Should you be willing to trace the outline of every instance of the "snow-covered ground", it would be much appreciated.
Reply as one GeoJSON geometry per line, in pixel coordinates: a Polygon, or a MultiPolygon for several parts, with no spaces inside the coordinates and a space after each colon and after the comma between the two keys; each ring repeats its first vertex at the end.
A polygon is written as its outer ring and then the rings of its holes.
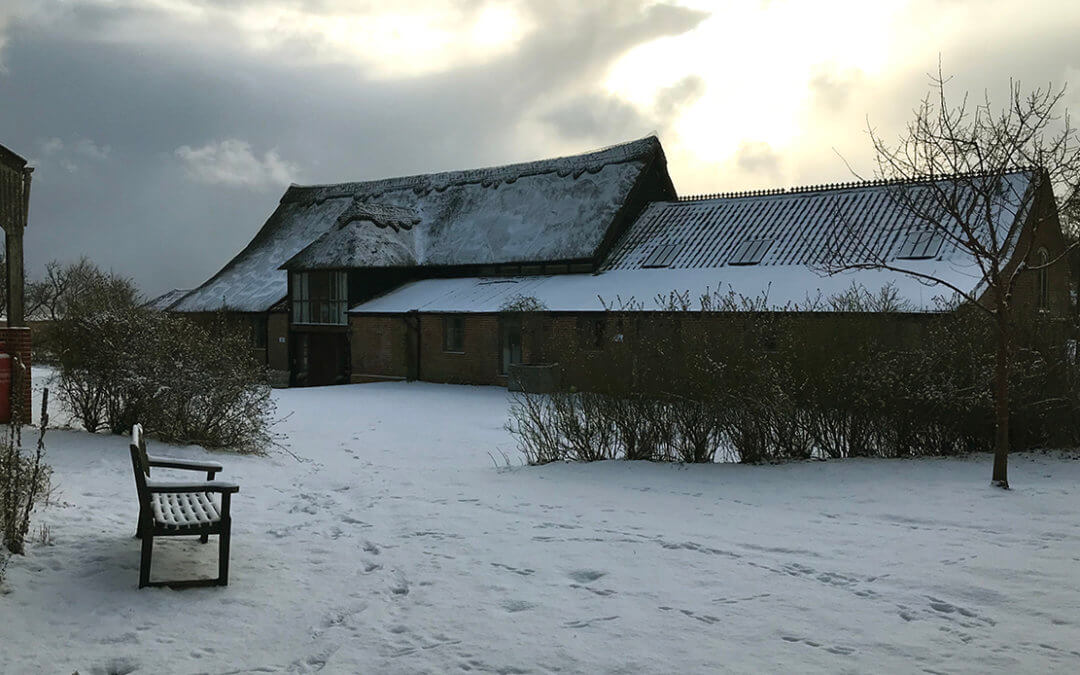
{"type": "MultiPolygon", "coordinates": [[[[10,593],[0,597],[0,670],[6,673],[323,673],[1076,672],[1080,664],[1080,461],[1068,454],[1024,454],[1011,458],[1012,492],[988,488],[989,459],[815,462],[773,466],[682,466],[619,462],[504,469],[499,449],[516,461],[512,440],[503,429],[507,394],[502,389],[397,383],[278,391],[288,450],[263,457],[213,454],[228,466],[223,478],[237,481],[231,583],[227,588],[136,590],[139,544],[134,538],[136,503],[125,438],[51,430],[48,447],[61,502],[40,512],[35,523],[48,525],[50,544],[35,543],[8,570],[10,593]]],[[[155,545],[155,574],[214,573],[216,546],[165,538],[155,545]]],[[[152,447],[152,451],[190,457],[207,456],[201,449],[152,447]]]]}

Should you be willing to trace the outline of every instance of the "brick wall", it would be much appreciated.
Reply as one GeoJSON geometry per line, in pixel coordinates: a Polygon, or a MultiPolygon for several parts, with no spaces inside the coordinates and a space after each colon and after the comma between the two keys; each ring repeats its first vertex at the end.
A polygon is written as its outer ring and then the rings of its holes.
{"type": "MultiPolygon", "coordinates": [[[[25,376],[23,380],[22,402],[24,413],[24,420],[29,421],[37,411],[31,411],[31,329],[23,327],[17,328],[0,327],[0,342],[4,342],[6,346],[4,352],[18,356],[26,367],[25,376]]],[[[15,397],[13,392],[12,401],[15,397]]]]}
{"type": "Polygon", "coordinates": [[[421,341],[419,379],[426,381],[494,385],[506,385],[506,377],[499,373],[500,363],[499,316],[495,314],[463,314],[464,323],[463,348],[461,352],[446,352],[443,348],[444,317],[449,315],[425,314],[419,316],[421,341]]]}
{"type": "Polygon", "coordinates": [[[405,318],[401,316],[350,316],[351,382],[363,382],[390,379],[404,379],[407,374],[407,338],[405,318]]]}
{"type": "MultiPolygon", "coordinates": [[[[582,389],[594,389],[600,386],[629,386],[655,375],[668,379],[680,377],[679,364],[684,363],[688,353],[716,340],[768,341],[774,337],[750,334],[744,316],[726,315],[585,312],[581,313],[544,313],[521,316],[522,362],[528,364],[559,363],[562,383],[582,389]]],[[[420,347],[419,380],[431,382],[505,386],[508,378],[499,373],[501,355],[500,322],[508,320],[497,314],[465,314],[463,348],[458,352],[444,351],[444,314],[414,314],[410,315],[351,316],[352,383],[405,378],[409,377],[410,348],[409,323],[419,323],[420,347]]],[[[860,330],[860,322],[889,322],[889,332],[900,342],[924,339],[923,328],[935,315],[908,315],[897,318],[868,315],[800,315],[786,316],[780,330],[803,333],[812,331],[843,332],[860,330]]]]}

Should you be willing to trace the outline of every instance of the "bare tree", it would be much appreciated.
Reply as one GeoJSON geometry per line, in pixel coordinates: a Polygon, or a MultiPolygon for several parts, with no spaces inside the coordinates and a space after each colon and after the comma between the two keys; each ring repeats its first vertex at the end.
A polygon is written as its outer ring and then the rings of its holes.
{"type": "MultiPolygon", "coordinates": [[[[1076,188],[1080,167],[1080,141],[1067,113],[1059,113],[1065,90],[1051,86],[1025,93],[1018,82],[1011,81],[1007,106],[996,110],[988,94],[976,105],[966,95],[954,106],[945,94],[948,80],[939,72],[931,78],[931,88],[895,145],[883,139],[872,126],[869,131],[876,157],[875,177],[883,182],[891,201],[917,228],[905,241],[914,246],[951,245],[971,258],[983,281],[973,289],[935,271],[900,259],[893,247],[882,244],[881,225],[843,223],[841,241],[835,242],[823,267],[830,274],[853,269],[888,270],[948,289],[960,300],[984,313],[994,328],[996,354],[993,383],[995,430],[993,484],[1007,489],[1010,405],[1008,376],[1014,348],[1014,293],[1024,272],[1048,268],[1068,256],[1068,249],[1037,261],[1030,256],[1041,229],[1059,226],[1054,193],[1063,198],[1076,188]]],[[[839,205],[835,215],[844,220],[839,205]]]]}
{"type": "Polygon", "coordinates": [[[100,269],[89,258],[84,257],[74,263],[62,264],[55,260],[47,263],[44,279],[29,283],[27,291],[27,314],[55,321],[64,317],[72,308],[74,304],[90,302],[114,302],[121,306],[137,303],[138,290],[129,279],[100,269]]]}

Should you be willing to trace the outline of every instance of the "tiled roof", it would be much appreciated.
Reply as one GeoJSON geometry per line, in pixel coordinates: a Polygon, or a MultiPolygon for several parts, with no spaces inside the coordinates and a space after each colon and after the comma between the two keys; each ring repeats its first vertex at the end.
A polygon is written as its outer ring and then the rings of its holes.
{"type": "MultiPolygon", "coordinates": [[[[926,183],[876,185],[872,184],[788,192],[770,192],[733,197],[693,199],[652,203],[622,237],[605,264],[604,269],[635,269],[655,266],[657,258],[668,263],[661,266],[673,269],[715,268],[748,263],[744,256],[751,255],[762,266],[800,265],[809,266],[822,265],[838,254],[846,259],[859,256],[892,259],[901,254],[909,233],[927,229],[927,224],[913,218],[897,196],[897,191],[907,191],[905,198],[928,199],[926,183]],[[870,251],[856,250],[849,242],[854,232],[870,251]]],[[[1033,181],[1031,171],[1008,174],[998,217],[999,230],[1009,229],[1019,198],[1033,181]]],[[[931,257],[941,262],[967,257],[968,253],[949,239],[931,257]]],[[[958,199],[972,200],[972,190],[965,192],[962,181],[958,187],[958,199]]]]}

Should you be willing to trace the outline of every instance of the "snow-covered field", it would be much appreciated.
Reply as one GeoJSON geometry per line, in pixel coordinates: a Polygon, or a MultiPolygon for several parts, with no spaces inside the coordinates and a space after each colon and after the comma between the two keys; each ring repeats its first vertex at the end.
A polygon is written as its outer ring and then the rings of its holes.
{"type": "MultiPolygon", "coordinates": [[[[242,487],[235,500],[231,585],[225,588],[136,590],[139,544],[133,537],[137,505],[125,438],[51,430],[48,447],[61,502],[38,513],[52,541],[35,543],[8,571],[10,593],[0,597],[0,671],[7,673],[323,673],[1076,672],[1080,665],[1080,461],[1067,454],[1014,455],[1011,493],[988,488],[989,459],[815,462],[775,466],[672,466],[619,462],[504,469],[498,449],[517,457],[505,430],[506,392],[500,389],[397,383],[278,391],[288,449],[265,457],[214,455],[242,487]]],[[[214,573],[216,546],[165,538],[155,545],[155,574],[214,573]]],[[[197,448],[152,447],[152,453],[205,457],[197,448]]]]}

